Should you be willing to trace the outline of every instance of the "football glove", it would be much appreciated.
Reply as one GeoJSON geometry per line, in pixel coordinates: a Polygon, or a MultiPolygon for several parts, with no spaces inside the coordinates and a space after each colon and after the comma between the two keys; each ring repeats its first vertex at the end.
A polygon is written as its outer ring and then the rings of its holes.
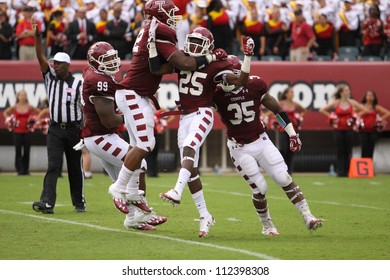
{"type": "Polygon", "coordinates": [[[80,139],[80,142],[74,146],[73,145],[73,149],[76,151],[79,151],[86,147],[84,143],[83,139],[80,139]]]}
{"type": "Polygon", "coordinates": [[[294,135],[296,136],[291,136],[290,139],[290,150],[293,152],[297,152],[301,150],[302,143],[299,137],[299,134],[294,135]]]}
{"type": "Polygon", "coordinates": [[[253,56],[254,54],[254,46],[255,48],[254,40],[249,36],[242,36],[242,40],[241,43],[244,55],[247,56],[253,56]]]}

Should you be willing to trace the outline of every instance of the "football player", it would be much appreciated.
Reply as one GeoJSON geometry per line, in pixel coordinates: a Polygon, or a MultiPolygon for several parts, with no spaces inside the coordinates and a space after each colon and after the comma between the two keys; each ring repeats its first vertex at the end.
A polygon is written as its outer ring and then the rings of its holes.
{"type": "Polygon", "coordinates": [[[148,64],[149,52],[154,53],[150,63],[152,70],[155,64],[160,65],[160,60],[181,70],[193,70],[202,68],[214,61],[226,57],[226,53],[219,51],[211,54],[194,57],[184,55],[176,46],[176,22],[181,18],[175,14],[178,10],[171,0],[149,0],[144,7],[144,15],[147,23],[139,32],[134,44],[132,52],[132,61],[125,77],[120,84],[121,88],[116,91],[115,100],[119,109],[124,115],[129,126],[129,137],[134,145],[127,153],[117,180],[110,186],[109,191],[112,196],[117,199],[125,199],[130,202],[135,203],[142,202],[142,197],[139,196],[137,187],[134,185],[127,188],[128,182],[133,180],[133,176],[137,177],[142,161],[148,153],[152,151],[155,145],[154,130],[154,110],[160,108],[154,95],[163,76],[152,74],[148,64]],[[155,41],[154,48],[149,47],[150,41],[155,41]],[[154,102],[154,109],[150,101],[154,102]]]}
{"type": "MultiPolygon", "coordinates": [[[[322,226],[323,221],[313,216],[301,190],[288,173],[286,165],[281,154],[269,138],[260,119],[260,106],[263,105],[275,114],[278,121],[290,138],[290,148],[294,153],[300,150],[302,144],[288,117],[279,104],[268,92],[268,87],[265,81],[258,76],[250,76],[247,85],[238,87],[229,83],[223,82],[216,90],[213,100],[224,124],[227,129],[227,144],[233,162],[237,169],[251,188],[253,204],[263,225],[262,234],[267,235],[280,235],[272,221],[269,213],[266,196],[268,186],[266,181],[259,169],[260,167],[283,189],[287,196],[301,214],[308,229],[315,230],[322,226]]],[[[228,59],[237,71],[241,68],[239,58],[230,55],[228,59]]]]}
{"type": "MultiPolygon", "coordinates": [[[[119,70],[121,63],[118,53],[108,42],[97,42],[90,47],[87,54],[88,65],[83,72],[83,78],[82,107],[84,119],[84,126],[81,133],[86,148],[92,153],[99,157],[105,170],[114,182],[117,178],[121,167],[129,146],[127,142],[117,134],[117,128],[124,124],[124,120],[123,115],[116,113],[115,96],[116,85],[115,76],[119,70]]],[[[167,218],[157,216],[154,212],[150,213],[147,206],[141,203],[128,205],[121,200],[114,199],[114,203],[118,210],[126,214],[126,218],[124,222],[125,227],[143,230],[155,230],[154,226],[165,222],[167,218]]],[[[140,194],[144,194],[145,188],[145,180],[146,162],[143,160],[141,175],[136,176],[130,184],[137,185],[139,181],[143,190],[140,194]]],[[[80,149],[83,147],[81,143],[75,148],[80,149]]]]}
{"type": "MultiPolygon", "coordinates": [[[[177,207],[180,203],[183,190],[187,183],[200,216],[200,226],[199,237],[203,237],[207,235],[211,226],[216,222],[207,209],[205,199],[203,194],[202,185],[199,175],[198,166],[200,149],[206,138],[213,126],[214,121],[212,96],[217,85],[223,81],[228,82],[237,86],[241,86],[246,83],[249,75],[250,61],[253,53],[254,43],[250,37],[243,37],[243,48],[245,57],[242,69],[239,76],[233,73],[233,68],[230,62],[226,60],[222,60],[211,64],[204,68],[193,71],[178,71],[179,95],[180,101],[178,102],[181,116],[179,124],[178,135],[178,145],[180,152],[182,169],[181,167],[175,187],[166,193],[161,193],[159,197],[177,207]]],[[[185,44],[184,51],[188,56],[195,57],[211,54],[214,48],[214,39],[212,34],[208,29],[201,27],[197,27],[187,36],[185,44]]]]}

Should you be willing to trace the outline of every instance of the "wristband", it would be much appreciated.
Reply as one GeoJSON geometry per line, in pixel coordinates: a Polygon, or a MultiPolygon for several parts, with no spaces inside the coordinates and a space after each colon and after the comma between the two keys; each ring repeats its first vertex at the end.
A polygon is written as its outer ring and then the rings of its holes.
{"type": "Polygon", "coordinates": [[[251,56],[246,56],[245,54],[243,62],[241,66],[241,71],[246,72],[244,73],[248,73],[250,72],[250,68],[251,56]]]}
{"type": "Polygon", "coordinates": [[[210,55],[208,55],[206,56],[194,57],[196,62],[196,68],[197,70],[201,69],[205,67],[210,63],[207,57],[208,56],[210,55]]]}
{"type": "Polygon", "coordinates": [[[159,57],[157,56],[153,57],[149,57],[148,62],[149,60],[149,66],[150,70],[152,73],[158,71],[160,69],[161,65],[161,61],[159,57]]]}
{"type": "Polygon", "coordinates": [[[285,114],[287,113],[283,111],[275,115],[276,118],[281,127],[284,128],[290,123],[290,120],[287,114],[285,114]]]}

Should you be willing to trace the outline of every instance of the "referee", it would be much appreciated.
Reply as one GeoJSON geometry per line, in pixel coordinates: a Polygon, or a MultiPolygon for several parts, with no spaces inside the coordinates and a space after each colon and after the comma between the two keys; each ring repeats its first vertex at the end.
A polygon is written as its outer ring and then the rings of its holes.
{"type": "Polygon", "coordinates": [[[56,53],[53,59],[54,66],[50,67],[49,62],[45,56],[40,31],[33,17],[31,20],[33,28],[35,32],[35,44],[36,52],[48,96],[50,116],[50,125],[47,136],[48,167],[43,184],[43,188],[39,202],[33,202],[33,210],[47,214],[54,214],[54,210],[56,199],[56,188],[59,175],[61,171],[63,155],[65,153],[67,164],[71,198],[76,212],[86,212],[86,206],[84,196],[84,183],[83,172],[81,163],[82,159],[82,155],[81,151],[75,151],[73,148],[80,140],[79,134],[82,116],[81,105],[82,81],[76,78],[69,72],[70,58],[68,54],[61,52],[56,53]]]}

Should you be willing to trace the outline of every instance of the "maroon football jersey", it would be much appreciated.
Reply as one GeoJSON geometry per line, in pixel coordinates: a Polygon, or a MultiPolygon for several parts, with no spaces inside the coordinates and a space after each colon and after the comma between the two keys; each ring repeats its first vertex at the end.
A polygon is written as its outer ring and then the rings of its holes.
{"type": "MultiPolygon", "coordinates": [[[[150,72],[148,60],[149,56],[149,52],[147,46],[148,44],[149,22],[139,32],[134,45],[132,52],[133,57],[132,58],[131,63],[124,79],[119,83],[123,86],[128,89],[134,90],[138,95],[147,95],[154,94],[157,90],[161,81],[162,77],[161,75],[155,75],[150,72]]],[[[175,31],[164,24],[159,24],[156,33],[156,47],[160,58],[163,62],[167,62],[171,55],[179,49],[176,46],[177,40],[175,31]]]]}
{"type": "Polygon", "coordinates": [[[226,125],[228,138],[233,138],[238,142],[249,140],[254,138],[265,131],[260,119],[260,112],[261,98],[268,90],[268,86],[264,80],[257,76],[250,76],[247,85],[238,88],[228,93],[223,91],[222,88],[218,87],[214,95],[213,100],[221,117],[222,122],[226,125]]]}
{"type": "Polygon", "coordinates": [[[179,83],[179,92],[180,104],[182,109],[192,109],[202,107],[210,107],[214,105],[212,100],[214,92],[218,83],[222,82],[222,74],[227,73],[233,73],[233,67],[231,63],[226,60],[222,60],[213,62],[203,69],[195,71],[180,71],[178,75],[179,83]]]}
{"type": "Polygon", "coordinates": [[[108,129],[103,126],[97,113],[94,105],[91,101],[91,97],[104,97],[109,99],[115,102],[115,93],[117,84],[113,78],[109,76],[96,72],[90,67],[86,67],[83,72],[83,79],[82,104],[82,108],[84,120],[84,127],[82,130],[81,136],[84,137],[114,133],[117,129],[115,128],[108,129]]]}

